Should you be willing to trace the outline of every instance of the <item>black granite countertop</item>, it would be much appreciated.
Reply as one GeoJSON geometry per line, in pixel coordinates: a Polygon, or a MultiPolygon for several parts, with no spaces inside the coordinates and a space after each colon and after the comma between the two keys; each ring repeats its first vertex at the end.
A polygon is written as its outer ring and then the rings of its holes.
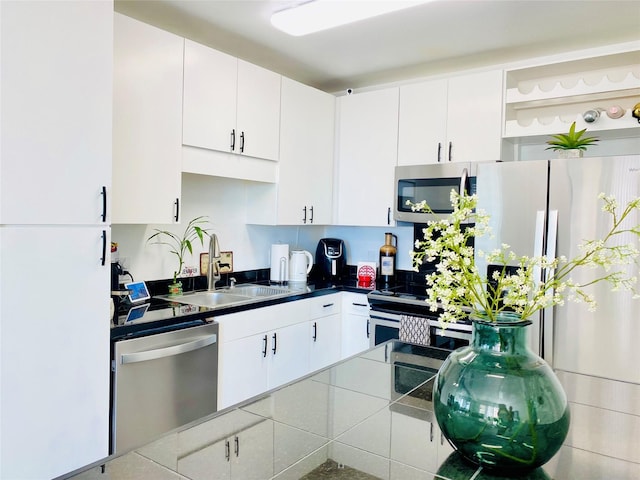
{"type": "MultiPolygon", "coordinates": [[[[430,384],[448,351],[394,341],[390,341],[294,382],[219,412],[165,435],[153,442],[119,457],[105,459],[104,474],[99,463],[72,477],[76,480],[214,479],[225,478],[272,480],[298,479],[401,480],[411,479],[448,480],[496,480],[506,478],[466,463],[440,434],[430,402],[430,384]]],[[[640,464],[588,451],[573,444],[570,435],[559,451],[547,464],[527,474],[511,478],[568,480],[603,479],[628,480],[640,478],[640,464]]]]}
{"type": "MultiPolygon", "coordinates": [[[[111,337],[113,341],[157,333],[171,329],[184,328],[204,323],[217,316],[293,301],[308,297],[326,295],[342,291],[351,291],[359,293],[369,293],[369,289],[357,288],[355,280],[348,279],[340,283],[331,283],[319,281],[312,282],[299,289],[294,289],[290,295],[274,298],[267,298],[246,304],[226,306],[219,306],[212,308],[177,303],[158,298],[159,293],[155,293],[151,290],[152,297],[149,301],[132,304],[123,302],[118,309],[117,320],[111,322],[111,337]]],[[[268,285],[268,282],[258,281],[253,283],[268,285]]],[[[195,284],[197,292],[199,285],[195,284]]]]}

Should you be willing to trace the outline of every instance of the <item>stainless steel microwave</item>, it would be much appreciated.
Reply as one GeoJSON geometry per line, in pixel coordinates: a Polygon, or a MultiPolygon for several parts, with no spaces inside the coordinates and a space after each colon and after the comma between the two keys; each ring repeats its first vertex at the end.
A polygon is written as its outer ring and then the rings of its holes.
{"type": "Polygon", "coordinates": [[[473,163],[455,163],[424,165],[400,166],[395,167],[395,199],[394,220],[415,223],[426,223],[430,220],[435,219],[433,214],[418,212],[413,212],[407,202],[416,203],[424,200],[438,217],[452,213],[450,198],[450,193],[452,189],[458,192],[464,191],[469,194],[474,194],[476,189],[476,179],[477,165],[473,163]]]}

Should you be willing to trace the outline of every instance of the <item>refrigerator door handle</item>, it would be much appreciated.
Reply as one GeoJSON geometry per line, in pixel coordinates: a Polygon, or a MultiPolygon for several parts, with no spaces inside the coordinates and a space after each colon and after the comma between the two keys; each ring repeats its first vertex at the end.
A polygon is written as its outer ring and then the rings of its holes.
{"type": "MultiPolygon", "coordinates": [[[[543,332],[541,350],[541,356],[546,360],[549,365],[553,366],[553,317],[554,307],[548,307],[543,312],[542,323],[541,327],[543,332]]],[[[545,255],[548,259],[552,259],[556,257],[556,249],[558,226],[558,210],[549,210],[547,224],[547,238],[545,255]]],[[[553,273],[552,269],[545,272],[545,279],[549,278],[553,273]]],[[[549,292],[548,295],[553,295],[553,292],[549,292]]]]}
{"type": "Polygon", "coordinates": [[[467,191],[466,186],[468,178],[468,172],[467,168],[463,168],[461,175],[460,183],[459,192],[461,195],[471,193],[467,191]]]}

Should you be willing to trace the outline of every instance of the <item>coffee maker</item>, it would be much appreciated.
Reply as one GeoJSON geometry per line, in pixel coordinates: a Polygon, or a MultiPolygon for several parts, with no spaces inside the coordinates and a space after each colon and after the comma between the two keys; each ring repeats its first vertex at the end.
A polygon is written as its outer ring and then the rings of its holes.
{"type": "Polygon", "coordinates": [[[343,240],[334,238],[323,238],[318,243],[316,251],[316,270],[318,277],[322,280],[338,281],[344,279],[348,274],[346,260],[346,248],[343,240]]]}

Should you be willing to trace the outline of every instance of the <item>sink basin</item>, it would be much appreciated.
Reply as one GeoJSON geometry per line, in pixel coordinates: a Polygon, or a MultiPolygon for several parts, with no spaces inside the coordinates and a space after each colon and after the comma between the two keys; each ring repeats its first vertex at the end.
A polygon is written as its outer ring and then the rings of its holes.
{"type": "Polygon", "coordinates": [[[206,291],[190,292],[179,295],[161,295],[157,297],[167,301],[211,308],[221,306],[227,306],[255,302],[266,299],[289,295],[296,291],[284,287],[266,286],[250,284],[244,284],[233,288],[227,287],[213,291],[206,291]]]}
{"type": "Polygon", "coordinates": [[[254,298],[246,296],[232,294],[224,292],[215,291],[213,292],[191,292],[180,295],[166,296],[159,296],[164,300],[180,303],[206,307],[212,307],[224,305],[227,306],[232,304],[236,304],[250,301],[254,298]]]}
{"type": "Polygon", "coordinates": [[[231,288],[226,288],[221,291],[230,293],[229,294],[246,296],[251,297],[269,297],[290,294],[291,290],[285,287],[265,286],[260,285],[244,284],[246,285],[241,285],[231,288]]]}

